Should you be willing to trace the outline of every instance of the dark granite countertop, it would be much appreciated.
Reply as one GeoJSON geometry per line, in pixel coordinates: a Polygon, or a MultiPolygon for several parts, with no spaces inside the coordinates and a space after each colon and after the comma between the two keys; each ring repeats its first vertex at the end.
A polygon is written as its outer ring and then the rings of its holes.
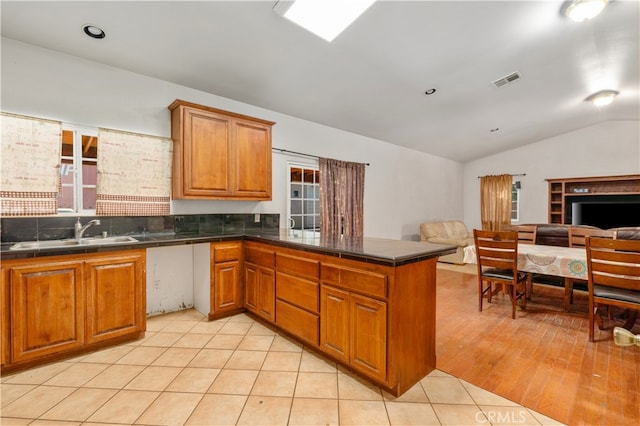
{"type": "Polygon", "coordinates": [[[1,243],[0,254],[3,259],[16,259],[57,255],[104,252],[120,250],[157,247],[234,240],[243,240],[269,243],[275,245],[357,260],[396,266],[452,253],[456,250],[455,246],[413,241],[372,238],[352,239],[340,237],[321,237],[315,233],[307,231],[277,230],[262,231],[239,231],[215,233],[185,234],[164,233],[154,234],[130,235],[139,241],[106,245],[82,245],[66,247],[12,250],[11,248],[15,243],[1,243]]]}

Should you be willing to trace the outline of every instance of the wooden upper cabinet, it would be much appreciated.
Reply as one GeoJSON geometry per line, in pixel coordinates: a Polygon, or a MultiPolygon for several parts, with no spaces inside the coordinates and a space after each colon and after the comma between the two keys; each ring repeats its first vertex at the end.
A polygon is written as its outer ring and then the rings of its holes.
{"type": "Polygon", "coordinates": [[[271,128],[275,123],[268,121],[191,103],[176,99],[169,107],[171,111],[172,138],[174,142],[173,163],[173,199],[219,199],[272,200],[272,161],[271,128]]]}
{"type": "Polygon", "coordinates": [[[229,168],[230,154],[229,120],[224,117],[190,108],[186,108],[183,112],[183,152],[184,158],[182,176],[183,182],[182,189],[184,195],[193,196],[226,195],[231,193],[231,187],[229,182],[230,166],[229,168]]]}

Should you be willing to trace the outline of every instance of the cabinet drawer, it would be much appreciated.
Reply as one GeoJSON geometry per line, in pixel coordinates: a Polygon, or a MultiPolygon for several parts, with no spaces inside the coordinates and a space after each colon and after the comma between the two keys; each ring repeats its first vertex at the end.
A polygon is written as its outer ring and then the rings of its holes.
{"type": "Polygon", "coordinates": [[[212,248],[214,252],[214,262],[218,263],[223,262],[235,260],[239,260],[241,255],[241,244],[237,243],[231,243],[227,244],[214,244],[212,248]]]}
{"type": "Polygon", "coordinates": [[[323,263],[321,266],[321,278],[323,282],[338,286],[346,289],[379,298],[387,298],[387,279],[386,275],[379,273],[355,269],[344,266],[323,263]]]}
{"type": "Polygon", "coordinates": [[[245,260],[256,265],[265,267],[270,268],[274,268],[275,262],[275,252],[261,249],[253,247],[247,247],[245,251],[245,260]]]}
{"type": "Polygon", "coordinates": [[[317,314],[319,310],[319,304],[318,283],[289,275],[281,272],[277,272],[276,279],[276,296],[280,299],[284,300],[292,304],[317,314]]]}
{"type": "Polygon", "coordinates": [[[318,316],[310,313],[280,300],[276,300],[276,324],[284,330],[315,346],[319,345],[319,320],[318,316]]]}
{"type": "Polygon", "coordinates": [[[320,272],[319,261],[277,253],[276,256],[276,267],[278,271],[285,272],[306,277],[313,280],[319,279],[320,272]]]}

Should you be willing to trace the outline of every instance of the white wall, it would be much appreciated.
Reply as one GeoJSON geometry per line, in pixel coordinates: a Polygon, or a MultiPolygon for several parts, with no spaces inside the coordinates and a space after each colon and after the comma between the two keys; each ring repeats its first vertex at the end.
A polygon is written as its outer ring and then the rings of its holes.
{"type": "Polygon", "coordinates": [[[480,228],[480,196],[478,176],[508,173],[512,174],[526,173],[526,176],[518,177],[522,186],[521,190],[520,223],[548,223],[548,182],[544,179],[635,174],[640,174],[640,121],[608,121],[534,143],[464,164],[464,220],[468,227],[480,228]]]}
{"type": "MultiPolygon", "coordinates": [[[[8,39],[2,37],[2,92],[1,107],[2,111],[53,119],[71,123],[170,137],[170,118],[167,106],[177,98],[277,122],[273,129],[273,147],[351,161],[371,163],[366,169],[365,188],[365,235],[372,237],[416,239],[419,223],[429,220],[448,219],[462,219],[462,164],[442,158],[395,146],[385,142],[357,135],[182,86],[84,60],[8,39]]],[[[172,214],[201,213],[280,213],[282,227],[285,223],[286,203],[286,163],[288,159],[305,160],[273,153],[273,200],[269,202],[217,201],[173,201],[172,214]]]]}
{"type": "Polygon", "coordinates": [[[194,276],[193,251],[195,247],[201,245],[174,245],[176,246],[154,247],[146,248],[146,316],[162,314],[190,308],[194,306],[194,276]]]}

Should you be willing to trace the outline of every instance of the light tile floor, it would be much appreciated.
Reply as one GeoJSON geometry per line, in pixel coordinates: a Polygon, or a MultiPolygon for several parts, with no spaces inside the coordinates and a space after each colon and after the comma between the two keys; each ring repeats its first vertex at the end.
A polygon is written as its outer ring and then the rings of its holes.
{"type": "Polygon", "coordinates": [[[465,425],[511,424],[524,425],[559,424],[553,420],[442,372],[433,371],[402,396],[396,398],[321,356],[243,314],[210,322],[194,309],[148,318],[146,335],[144,339],[4,377],[1,381],[1,425],[96,425],[100,424],[183,425],[465,425]]]}

